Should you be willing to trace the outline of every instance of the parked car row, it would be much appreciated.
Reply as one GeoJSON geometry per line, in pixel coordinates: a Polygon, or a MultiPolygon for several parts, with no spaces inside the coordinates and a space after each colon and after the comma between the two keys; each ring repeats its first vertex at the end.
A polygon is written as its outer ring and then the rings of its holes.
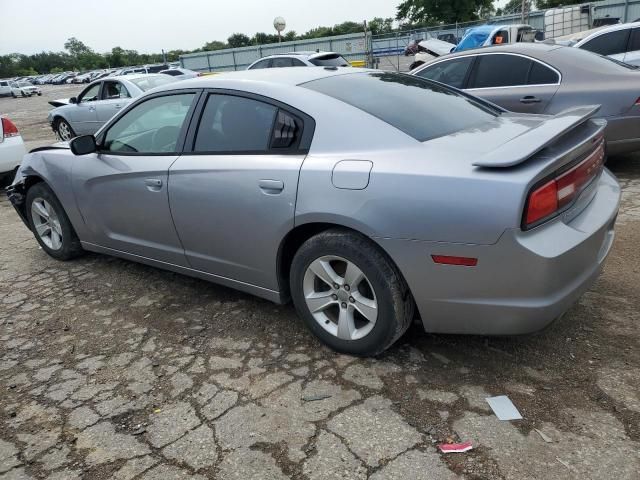
{"type": "Polygon", "coordinates": [[[37,86],[27,81],[21,80],[17,81],[11,80],[0,80],[0,97],[5,96],[10,96],[14,98],[21,97],[28,97],[34,95],[41,96],[41,89],[37,86]]]}
{"type": "Polygon", "coordinates": [[[67,100],[61,100],[50,102],[59,106],[50,111],[48,115],[48,121],[53,130],[60,140],[66,141],[78,135],[93,134],[107,121],[133,99],[150,89],[177,81],[177,77],[161,74],[133,74],[102,78],[88,85],[77,97],[72,97],[67,100]]]}

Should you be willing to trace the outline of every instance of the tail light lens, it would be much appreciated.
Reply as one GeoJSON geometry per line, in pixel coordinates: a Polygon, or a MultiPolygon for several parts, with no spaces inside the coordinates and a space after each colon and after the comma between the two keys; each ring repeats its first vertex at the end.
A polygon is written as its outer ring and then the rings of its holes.
{"type": "Polygon", "coordinates": [[[19,135],[19,132],[15,124],[7,118],[2,117],[1,120],[3,132],[3,137],[6,138],[17,136],[19,135]]]}
{"type": "Polygon", "coordinates": [[[597,144],[596,148],[583,160],[568,170],[558,174],[552,179],[534,188],[529,194],[525,211],[523,229],[529,229],[557,215],[570,206],[583,190],[601,171],[604,165],[604,140],[601,136],[594,140],[597,144]]]}

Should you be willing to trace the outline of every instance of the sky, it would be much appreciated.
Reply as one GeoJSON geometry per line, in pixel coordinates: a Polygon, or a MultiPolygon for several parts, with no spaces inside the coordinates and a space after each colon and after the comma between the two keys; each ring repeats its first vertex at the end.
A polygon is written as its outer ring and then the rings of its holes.
{"type": "Polygon", "coordinates": [[[59,0],[0,0],[0,54],[19,53],[29,54],[45,51],[62,51],[68,37],[76,37],[97,52],[105,52],[116,46],[148,53],[179,49],[190,50],[202,47],[207,41],[218,40],[225,41],[233,33],[238,32],[252,35],[257,32],[275,33],[272,20],[277,16],[285,17],[287,29],[302,33],[318,26],[329,26],[349,20],[360,21],[377,17],[394,17],[400,0],[59,0]]]}

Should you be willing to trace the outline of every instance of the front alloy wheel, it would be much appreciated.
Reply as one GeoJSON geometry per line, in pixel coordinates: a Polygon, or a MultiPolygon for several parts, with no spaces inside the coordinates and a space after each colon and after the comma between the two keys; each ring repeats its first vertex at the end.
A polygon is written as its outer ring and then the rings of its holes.
{"type": "Polygon", "coordinates": [[[75,231],[58,199],[53,192],[45,183],[41,182],[34,185],[27,190],[26,211],[30,228],[39,244],[46,253],[59,260],[69,260],[83,254],[83,249],[75,231]]]}
{"type": "Polygon", "coordinates": [[[303,288],[307,307],[318,324],[331,335],[343,340],[355,340],[365,337],[374,328],[378,315],[378,306],[375,293],[369,281],[361,270],[352,262],[337,256],[323,256],[312,262],[305,273],[303,288]]]}
{"type": "Polygon", "coordinates": [[[52,250],[56,251],[61,249],[63,244],[62,228],[57,214],[50,204],[45,200],[41,198],[37,198],[33,200],[31,207],[31,216],[35,232],[43,243],[52,250]]]}
{"type": "Polygon", "coordinates": [[[68,141],[72,139],[75,135],[71,127],[66,120],[62,119],[57,120],[56,128],[56,132],[58,136],[61,141],[68,141]]]}

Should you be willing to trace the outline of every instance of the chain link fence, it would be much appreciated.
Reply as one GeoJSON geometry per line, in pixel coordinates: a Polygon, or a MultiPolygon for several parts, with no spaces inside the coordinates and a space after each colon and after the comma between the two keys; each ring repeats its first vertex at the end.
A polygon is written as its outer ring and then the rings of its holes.
{"type": "Polygon", "coordinates": [[[243,70],[256,60],[269,55],[293,52],[312,51],[332,51],[340,54],[353,64],[362,65],[385,70],[408,71],[413,59],[413,55],[405,55],[407,47],[414,40],[418,42],[431,37],[456,44],[468,28],[488,23],[496,25],[526,23],[549,37],[589,29],[593,24],[593,20],[606,18],[619,19],[624,22],[634,20],[640,17],[640,0],[605,0],[598,2],[587,3],[571,7],[575,9],[586,8],[589,13],[586,17],[582,15],[571,24],[571,31],[559,30],[554,27],[558,22],[557,9],[530,11],[525,16],[523,23],[522,13],[515,13],[472,22],[450,24],[373,36],[366,33],[351,34],[317,39],[301,40],[272,44],[194,53],[180,56],[182,67],[201,72],[243,70]],[[553,21],[553,28],[548,28],[553,21]]]}

